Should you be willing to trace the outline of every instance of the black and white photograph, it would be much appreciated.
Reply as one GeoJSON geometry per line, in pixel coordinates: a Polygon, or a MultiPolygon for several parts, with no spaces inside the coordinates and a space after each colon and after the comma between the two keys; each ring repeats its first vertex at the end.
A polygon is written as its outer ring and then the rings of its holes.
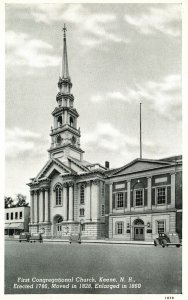
{"type": "Polygon", "coordinates": [[[182,295],[182,254],[184,243],[182,220],[182,166],[183,162],[182,119],[182,3],[158,3],[154,2],[140,3],[91,3],[49,2],[7,2],[5,6],[5,176],[3,225],[4,257],[4,295],[14,295],[81,294],[136,295],[162,295],[162,299],[176,299],[176,295],[182,295]]]}

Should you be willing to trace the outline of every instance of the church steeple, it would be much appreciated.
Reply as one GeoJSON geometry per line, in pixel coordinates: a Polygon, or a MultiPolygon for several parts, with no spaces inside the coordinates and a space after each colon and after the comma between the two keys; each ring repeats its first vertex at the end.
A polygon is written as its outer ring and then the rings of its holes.
{"type": "Polygon", "coordinates": [[[67,29],[65,23],[64,26],[62,29],[63,33],[64,31],[63,38],[63,50],[62,65],[62,77],[60,78],[69,78],[68,62],[67,52],[66,37],[66,33],[67,29]]]}
{"type": "Polygon", "coordinates": [[[60,159],[65,160],[67,156],[72,156],[80,160],[81,160],[84,152],[80,147],[80,129],[77,129],[77,119],[79,115],[77,111],[74,107],[74,97],[71,92],[72,84],[71,79],[69,75],[68,64],[67,48],[66,39],[66,33],[67,29],[64,23],[63,32],[63,44],[62,67],[62,72],[59,78],[58,85],[59,91],[56,97],[56,100],[58,105],[52,113],[54,120],[54,124],[51,130],[50,137],[51,135],[51,146],[49,150],[50,157],[56,157],[60,159]]]}
{"type": "MultiPolygon", "coordinates": [[[[66,33],[67,29],[65,25],[65,23],[63,29],[62,27],[63,35],[63,46],[62,65],[62,72],[61,77],[59,77],[58,85],[59,91],[59,92],[56,99],[60,107],[62,105],[63,95],[67,94],[71,95],[71,90],[72,86],[71,79],[69,75],[68,64],[67,46],[66,39],[66,33]]],[[[72,100],[73,102],[74,98],[72,95],[72,100]]],[[[73,104],[73,103],[74,102],[70,103],[73,104]]]]}

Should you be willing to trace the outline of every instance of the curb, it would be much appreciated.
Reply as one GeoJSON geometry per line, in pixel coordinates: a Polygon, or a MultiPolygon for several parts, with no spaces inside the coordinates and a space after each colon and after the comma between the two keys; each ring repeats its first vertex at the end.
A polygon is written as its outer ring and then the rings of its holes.
{"type": "MultiPolygon", "coordinates": [[[[153,242],[146,242],[128,241],[120,241],[106,240],[108,241],[102,240],[82,240],[82,243],[80,244],[104,244],[111,245],[115,244],[122,245],[145,245],[149,246],[154,245],[153,242]]],[[[43,239],[43,243],[64,243],[69,244],[69,240],[61,240],[43,239]]],[[[20,240],[11,238],[9,239],[5,239],[5,241],[12,241],[17,242],[20,240]]]]}

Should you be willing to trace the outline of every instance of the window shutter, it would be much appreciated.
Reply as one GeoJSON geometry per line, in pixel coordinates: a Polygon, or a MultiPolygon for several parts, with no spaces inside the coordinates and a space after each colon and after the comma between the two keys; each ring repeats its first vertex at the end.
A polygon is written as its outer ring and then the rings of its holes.
{"type": "Polygon", "coordinates": [[[147,206],[147,191],[148,190],[144,189],[144,206],[147,206]]]}
{"type": "Polygon", "coordinates": [[[133,207],[133,191],[131,191],[131,207],[133,207]]]}
{"type": "Polygon", "coordinates": [[[152,188],[152,205],[155,205],[155,188],[152,188]]]}
{"type": "Polygon", "coordinates": [[[167,189],[167,204],[171,204],[171,186],[168,186],[167,189]]]}
{"type": "Polygon", "coordinates": [[[125,192],[124,195],[124,207],[127,208],[127,192],[125,192]]]}
{"type": "Polygon", "coordinates": [[[114,192],[112,196],[113,198],[112,208],[115,209],[115,195],[114,192]]]}

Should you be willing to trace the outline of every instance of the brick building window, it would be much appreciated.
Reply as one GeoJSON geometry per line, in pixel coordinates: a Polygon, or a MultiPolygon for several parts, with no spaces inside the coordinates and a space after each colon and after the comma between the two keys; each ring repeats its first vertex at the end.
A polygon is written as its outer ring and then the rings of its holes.
{"type": "Polygon", "coordinates": [[[160,187],[156,189],[157,204],[165,204],[166,202],[166,187],[160,187]]]}
{"type": "Polygon", "coordinates": [[[122,208],[123,206],[123,193],[121,192],[119,193],[117,193],[116,198],[117,196],[116,201],[116,207],[118,208],[122,208]]]}
{"type": "Polygon", "coordinates": [[[13,220],[13,211],[11,214],[11,220],[13,220]]]}
{"type": "Polygon", "coordinates": [[[85,189],[84,185],[81,185],[80,190],[80,204],[84,204],[85,200],[85,189]]]}
{"type": "Polygon", "coordinates": [[[9,220],[9,213],[6,213],[6,220],[9,220]]]}
{"type": "Polygon", "coordinates": [[[82,216],[83,217],[85,213],[85,211],[82,207],[80,210],[80,216],[82,216]]]}
{"type": "Polygon", "coordinates": [[[81,224],[81,231],[85,231],[85,224],[81,224]]]}
{"type": "Polygon", "coordinates": [[[123,234],[123,222],[117,222],[116,225],[116,234],[123,234]]]}
{"type": "Polygon", "coordinates": [[[15,212],[15,219],[18,219],[18,212],[15,212]]]}
{"type": "Polygon", "coordinates": [[[62,200],[61,189],[60,185],[57,185],[55,189],[56,200],[56,204],[57,206],[62,204],[62,200]]]}
{"type": "Polygon", "coordinates": [[[135,206],[143,206],[143,189],[138,189],[140,190],[135,190],[135,206]]]}
{"type": "Polygon", "coordinates": [[[157,227],[158,233],[164,233],[165,231],[165,221],[163,220],[159,220],[161,221],[157,221],[157,227]]]}
{"type": "Polygon", "coordinates": [[[19,217],[21,220],[23,216],[22,215],[22,211],[21,213],[20,211],[19,217]]]}
{"type": "Polygon", "coordinates": [[[103,203],[101,206],[101,216],[104,216],[105,214],[105,205],[103,203]]]}

